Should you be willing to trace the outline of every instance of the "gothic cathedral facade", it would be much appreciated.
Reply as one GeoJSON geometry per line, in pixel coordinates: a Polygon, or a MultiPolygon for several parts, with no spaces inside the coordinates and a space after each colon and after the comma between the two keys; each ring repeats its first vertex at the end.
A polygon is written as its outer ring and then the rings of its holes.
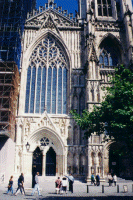
{"type": "Polygon", "coordinates": [[[43,176],[50,176],[61,175],[71,173],[76,177],[83,177],[89,181],[92,173],[100,174],[101,179],[104,179],[109,171],[109,149],[110,143],[102,142],[104,135],[98,136],[94,134],[88,139],[84,138],[84,132],[79,128],[70,114],[70,110],[75,109],[80,115],[84,109],[92,110],[94,104],[100,104],[104,95],[102,87],[109,84],[109,75],[113,73],[116,66],[121,63],[127,65],[133,61],[133,33],[132,4],[131,0],[79,0],[79,10],[73,19],[73,14],[68,14],[66,10],[63,11],[61,7],[56,7],[55,1],[50,1],[43,7],[39,7],[39,10],[35,10],[27,16],[22,42],[22,51],[21,74],[20,90],[18,115],[16,119],[16,126],[17,130],[16,139],[15,169],[15,173],[23,172],[26,175],[34,175],[37,170],[43,176]]]}

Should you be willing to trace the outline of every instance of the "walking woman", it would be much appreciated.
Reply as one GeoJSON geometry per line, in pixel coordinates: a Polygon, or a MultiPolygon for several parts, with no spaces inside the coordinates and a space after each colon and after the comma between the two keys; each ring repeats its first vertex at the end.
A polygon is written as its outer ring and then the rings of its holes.
{"type": "Polygon", "coordinates": [[[8,195],[9,191],[11,191],[13,195],[13,176],[11,176],[9,180],[8,188],[7,193],[8,195]]]}

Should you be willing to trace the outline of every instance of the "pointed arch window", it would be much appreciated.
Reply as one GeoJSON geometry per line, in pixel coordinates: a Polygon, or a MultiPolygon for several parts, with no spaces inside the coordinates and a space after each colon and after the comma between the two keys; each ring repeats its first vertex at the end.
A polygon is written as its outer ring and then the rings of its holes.
{"type": "Polygon", "coordinates": [[[113,54],[111,48],[110,51],[104,49],[104,48],[100,50],[100,54],[99,59],[100,68],[111,68],[117,65],[118,63],[118,59],[117,55],[114,55],[114,52],[113,54]]]}
{"type": "Polygon", "coordinates": [[[103,16],[112,17],[112,9],[111,0],[97,0],[98,12],[98,16],[103,16]]]}
{"type": "Polygon", "coordinates": [[[65,52],[64,51],[60,45],[53,37],[48,36],[42,40],[33,51],[33,52],[29,60],[30,64],[27,70],[27,80],[26,89],[25,108],[25,112],[28,113],[43,113],[45,109],[46,109],[48,113],[55,114],[66,114],[67,112],[67,90],[68,68],[68,63],[65,52]]]}

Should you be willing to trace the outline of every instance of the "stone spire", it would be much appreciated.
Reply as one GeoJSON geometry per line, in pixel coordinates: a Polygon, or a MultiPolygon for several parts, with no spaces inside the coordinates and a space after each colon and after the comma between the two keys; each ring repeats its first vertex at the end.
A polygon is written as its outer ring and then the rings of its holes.
{"type": "Polygon", "coordinates": [[[48,4],[53,3],[54,3],[54,0],[48,0],[48,4]]]}

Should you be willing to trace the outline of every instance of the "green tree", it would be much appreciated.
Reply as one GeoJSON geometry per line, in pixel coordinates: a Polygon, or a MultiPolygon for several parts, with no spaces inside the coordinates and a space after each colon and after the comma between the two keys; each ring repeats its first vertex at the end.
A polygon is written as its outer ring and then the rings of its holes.
{"type": "Polygon", "coordinates": [[[101,134],[105,133],[105,140],[111,139],[117,143],[119,147],[119,153],[122,155],[126,154],[130,155],[133,151],[133,70],[133,66],[129,66],[129,68],[127,68],[122,65],[119,66],[119,67],[115,69],[114,76],[112,77],[110,82],[111,86],[104,88],[103,89],[107,91],[105,96],[100,106],[94,106],[94,108],[92,112],[90,112],[86,110],[83,111],[82,116],[78,115],[74,110],[71,113],[79,126],[82,128],[80,129],[86,130],[85,136],[86,134],[87,138],[89,136],[93,133],[101,134]]]}

